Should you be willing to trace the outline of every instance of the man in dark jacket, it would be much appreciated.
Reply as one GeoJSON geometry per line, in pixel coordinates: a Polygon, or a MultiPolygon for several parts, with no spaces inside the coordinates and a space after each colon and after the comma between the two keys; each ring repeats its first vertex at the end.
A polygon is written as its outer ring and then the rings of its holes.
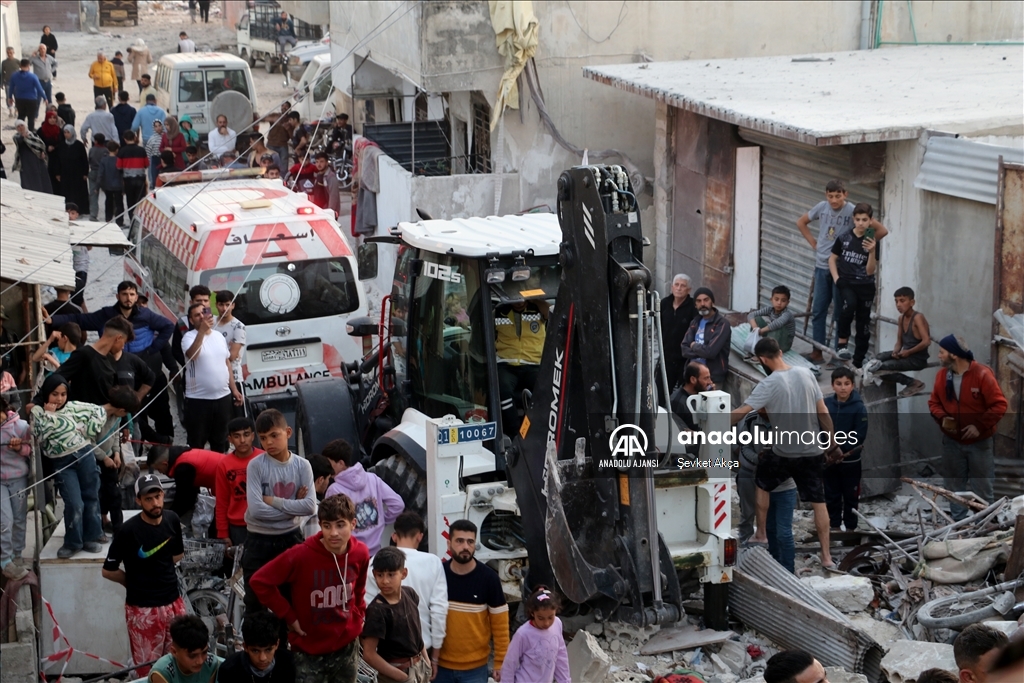
{"type": "Polygon", "coordinates": [[[111,109],[115,121],[115,125],[120,137],[119,144],[124,145],[125,141],[124,134],[129,131],[136,115],[136,109],[130,105],[129,101],[130,95],[125,91],[118,92],[118,104],[111,109]]]}
{"type": "Polygon", "coordinates": [[[130,280],[118,284],[117,304],[105,307],[93,313],[61,315],[53,316],[51,323],[58,326],[68,322],[75,322],[85,331],[100,331],[109,318],[119,315],[128,320],[133,326],[135,338],[124,349],[141,357],[156,375],[152,390],[143,405],[148,405],[147,416],[153,419],[156,433],[167,435],[174,435],[166,387],[167,381],[161,367],[162,363],[161,350],[169,341],[174,329],[173,322],[149,309],[137,305],[138,294],[136,284],[130,280]]]}
{"type": "Polygon", "coordinates": [[[676,274],[671,285],[671,295],[661,301],[660,321],[662,329],[664,360],[670,392],[681,381],[682,373],[685,362],[680,353],[681,344],[692,321],[696,316],[696,308],[693,297],[690,296],[691,281],[689,276],[684,274],[676,274]]]}
{"type": "Polygon", "coordinates": [[[727,321],[714,306],[714,296],[711,290],[704,286],[695,291],[694,300],[698,315],[691,323],[681,345],[681,354],[687,363],[694,362],[704,363],[708,366],[712,380],[716,385],[723,386],[728,374],[731,334],[731,327],[727,321]]]}

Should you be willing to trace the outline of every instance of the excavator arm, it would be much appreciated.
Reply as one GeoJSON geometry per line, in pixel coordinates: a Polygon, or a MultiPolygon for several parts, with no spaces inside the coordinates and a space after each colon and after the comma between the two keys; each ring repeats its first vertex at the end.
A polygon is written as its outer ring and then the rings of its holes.
{"type": "Polygon", "coordinates": [[[657,531],[652,467],[633,467],[635,458],[658,458],[653,448],[656,401],[651,359],[651,319],[655,302],[650,291],[651,274],[642,261],[643,240],[636,201],[626,173],[618,166],[584,166],[566,170],[558,180],[558,213],[563,239],[560,249],[562,284],[549,319],[538,379],[523,424],[507,454],[507,467],[518,498],[529,556],[528,585],[556,586],[571,602],[593,604],[601,617],[642,625],[677,621],[680,611],[679,586],[668,550],[657,531]],[[642,450],[619,447],[622,443],[640,445],[642,450]]]}

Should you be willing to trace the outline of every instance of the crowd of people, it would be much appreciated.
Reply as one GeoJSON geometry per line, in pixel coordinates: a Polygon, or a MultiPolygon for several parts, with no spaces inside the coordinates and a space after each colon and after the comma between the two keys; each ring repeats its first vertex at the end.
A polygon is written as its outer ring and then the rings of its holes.
{"type": "MultiPolygon", "coordinates": [[[[732,423],[746,430],[828,434],[828,444],[777,441],[768,447],[739,446],[738,489],[741,507],[739,534],[746,546],[765,546],[782,565],[794,571],[792,521],[797,499],[812,505],[823,569],[836,570],[829,548],[829,531],[857,529],[863,452],[868,435],[869,413],[857,387],[875,379],[904,386],[898,396],[909,397],[926,391],[925,381],[905,374],[927,369],[932,335],[925,315],[916,309],[915,291],[907,286],[894,291],[898,330],[894,348],[868,359],[871,311],[875,297],[878,241],[888,234],[868,204],[849,202],[843,181],[833,179],[825,186],[825,199],[799,218],[796,225],[816,253],[812,311],[814,350],[802,359],[794,356],[795,316],[789,309],[791,291],[782,284],[771,290],[771,303],[746,315],[748,361],[762,368],[766,375],[732,413],[732,423]],[[832,348],[825,344],[829,305],[834,303],[835,337],[832,348]],[[833,394],[824,397],[817,380],[822,368],[829,370],[833,394]],[[822,351],[831,349],[835,358],[826,365],[822,351]],[[811,235],[809,224],[818,220],[818,236],[811,235]]],[[[993,501],[994,463],[993,434],[1008,405],[992,370],[976,360],[963,336],[950,334],[938,340],[939,367],[927,405],[942,434],[941,470],[948,490],[969,490],[985,501],[993,501]]],[[[674,277],[670,295],[661,302],[664,366],[673,391],[669,404],[690,431],[700,429],[686,399],[701,392],[723,387],[729,368],[733,328],[715,306],[714,292],[704,286],[690,294],[691,278],[682,273],[674,277]]],[[[967,517],[968,509],[951,502],[950,513],[956,521],[967,517]]]]}
{"type": "MultiPolygon", "coordinates": [[[[87,72],[93,88],[92,108],[75,129],[78,114],[63,92],[55,92],[57,39],[45,26],[37,49],[22,59],[8,46],[2,66],[2,82],[9,114],[17,117],[12,141],[17,152],[12,170],[19,171],[22,188],[61,196],[91,220],[100,220],[102,193],[102,220],[123,225],[132,219],[135,207],[148,189],[156,188],[158,174],[194,170],[259,168],[267,179],[279,179],[294,191],[305,192],[316,205],[341,213],[340,185],[330,160],[345,150],[351,153],[352,131],[347,114],[341,113],[318,129],[285,104],[261,125],[264,130],[234,131],[225,115],[218,116],[204,141],[187,113],[177,117],[158,105],[158,94],[148,70],[155,60],[142,38],[110,58],[101,50],[87,72]],[[127,76],[137,83],[137,96],[127,90],[127,76]]],[[[182,31],[178,45],[178,52],[195,52],[195,43],[182,31]]],[[[283,31],[288,32],[291,21],[285,14],[283,31]]]]}

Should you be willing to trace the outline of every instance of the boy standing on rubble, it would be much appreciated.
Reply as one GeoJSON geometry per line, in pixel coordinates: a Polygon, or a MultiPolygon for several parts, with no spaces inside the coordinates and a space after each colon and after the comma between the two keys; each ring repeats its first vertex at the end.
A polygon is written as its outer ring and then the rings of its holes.
{"type": "Polygon", "coordinates": [[[846,530],[851,531],[856,528],[858,519],[854,510],[858,507],[861,476],[861,456],[867,435],[868,421],[867,410],[858,391],[854,388],[855,373],[847,367],[839,367],[832,372],[831,379],[834,394],[824,399],[837,434],[844,434],[844,443],[839,444],[842,459],[827,464],[824,473],[825,496],[831,529],[837,531],[845,524],[846,530]]]}

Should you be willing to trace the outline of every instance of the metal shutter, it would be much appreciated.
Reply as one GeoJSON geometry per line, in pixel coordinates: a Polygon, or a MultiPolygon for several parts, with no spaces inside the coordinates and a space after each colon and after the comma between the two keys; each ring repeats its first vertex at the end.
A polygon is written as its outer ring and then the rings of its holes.
{"type": "MultiPolygon", "coordinates": [[[[24,2],[18,3],[18,13],[20,25],[28,32],[31,40],[38,40],[30,36],[37,34],[41,36],[43,25],[49,25],[56,36],[60,45],[60,32],[78,32],[81,27],[81,20],[79,2],[56,1],[50,0],[35,0],[31,2],[24,2]]],[[[38,42],[27,47],[23,46],[26,53],[34,52],[38,42]]],[[[62,51],[58,48],[58,60],[62,51]]]]}
{"type": "MultiPolygon", "coordinates": [[[[761,192],[759,297],[761,306],[770,302],[772,288],[780,284],[788,286],[792,292],[791,307],[796,314],[806,310],[816,256],[796,227],[797,219],[824,198],[824,187],[829,180],[836,178],[846,181],[850,202],[868,202],[874,209],[876,218],[881,219],[880,184],[851,184],[851,150],[849,146],[815,147],[740,128],[740,137],[762,147],[761,192]]],[[[811,223],[812,234],[817,231],[817,223],[811,223]]]]}

